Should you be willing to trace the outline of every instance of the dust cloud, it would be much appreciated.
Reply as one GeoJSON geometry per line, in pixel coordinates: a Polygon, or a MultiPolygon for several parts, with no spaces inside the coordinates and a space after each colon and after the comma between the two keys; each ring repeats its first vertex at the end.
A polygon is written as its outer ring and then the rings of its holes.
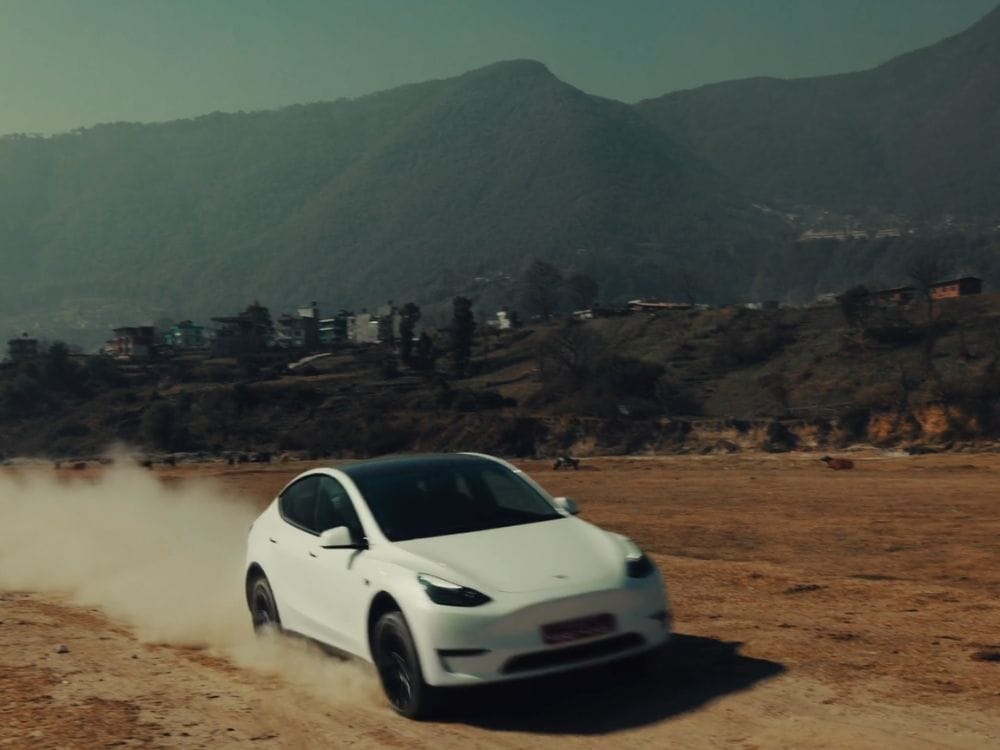
{"type": "Polygon", "coordinates": [[[243,578],[246,536],[257,510],[228,495],[219,484],[194,480],[170,486],[119,455],[112,466],[95,478],[59,479],[49,472],[32,470],[0,475],[0,588],[63,595],[76,604],[100,608],[111,618],[127,625],[145,642],[204,648],[241,666],[280,676],[326,698],[341,700],[375,699],[379,692],[368,669],[317,655],[317,648],[281,637],[256,638],[245,603],[243,578]]]}

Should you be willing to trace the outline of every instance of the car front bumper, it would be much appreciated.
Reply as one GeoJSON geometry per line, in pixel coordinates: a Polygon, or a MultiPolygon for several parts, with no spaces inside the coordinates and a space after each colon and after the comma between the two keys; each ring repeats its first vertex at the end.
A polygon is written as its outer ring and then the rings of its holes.
{"type": "Polygon", "coordinates": [[[416,617],[408,618],[416,639],[425,681],[434,686],[460,686],[537,676],[613,661],[656,648],[669,641],[671,626],[670,608],[659,575],[631,582],[622,588],[578,593],[554,599],[531,595],[514,595],[475,608],[443,607],[428,603],[416,617]],[[616,627],[610,632],[551,645],[543,641],[542,626],[605,614],[613,615],[616,627]]]}

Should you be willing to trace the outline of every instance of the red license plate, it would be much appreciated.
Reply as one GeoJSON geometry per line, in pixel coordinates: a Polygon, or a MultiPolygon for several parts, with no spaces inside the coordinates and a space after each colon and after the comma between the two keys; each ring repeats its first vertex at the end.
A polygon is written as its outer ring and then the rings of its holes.
{"type": "Polygon", "coordinates": [[[615,617],[611,614],[600,614],[561,622],[543,625],[541,631],[544,644],[555,645],[612,633],[616,627],[615,617]]]}

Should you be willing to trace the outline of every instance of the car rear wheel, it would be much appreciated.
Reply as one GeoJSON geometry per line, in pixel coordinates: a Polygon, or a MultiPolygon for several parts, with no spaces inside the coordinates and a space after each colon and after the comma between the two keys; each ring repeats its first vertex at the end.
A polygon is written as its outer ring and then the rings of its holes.
{"type": "Polygon", "coordinates": [[[385,695],[394,710],[405,717],[415,719],[425,718],[432,713],[434,689],[424,681],[412,636],[401,611],[385,613],[376,623],[373,635],[373,648],[375,663],[385,695]]]}
{"type": "Polygon", "coordinates": [[[248,591],[248,597],[252,621],[255,632],[259,633],[281,630],[281,623],[272,591],[266,577],[260,575],[251,582],[248,591]]]}

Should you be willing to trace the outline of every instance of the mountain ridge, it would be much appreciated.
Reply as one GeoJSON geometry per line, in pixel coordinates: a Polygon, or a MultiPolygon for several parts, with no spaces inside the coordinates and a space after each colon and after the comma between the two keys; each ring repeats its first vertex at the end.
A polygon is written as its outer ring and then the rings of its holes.
{"type": "Polygon", "coordinates": [[[720,82],[639,102],[635,107],[672,138],[689,146],[749,193],[785,206],[807,205],[865,214],[945,215],[996,216],[1000,211],[993,196],[1000,194],[1000,151],[993,136],[1000,126],[1000,108],[995,92],[1000,89],[1000,6],[965,31],[928,46],[891,59],[871,69],[851,73],[792,79],[754,78],[720,82]]]}
{"type": "Polygon", "coordinates": [[[0,296],[0,317],[24,312],[26,307],[99,298],[148,304],[151,314],[204,317],[234,310],[254,298],[281,300],[289,306],[316,299],[326,308],[371,306],[389,298],[439,303],[460,292],[473,292],[486,307],[512,300],[517,275],[532,257],[544,257],[570,268],[597,273],[629,254],[641,253],[644,273],[634,274],[628,264],[603,275],[608,296],[664,288],[679,257],[734,244],[745,234],[769,237],[782,230],[697,155],[671,141],[626,104],[590,96],[556,78],[542,63],[510,60],[448,79],[415,84],[351,100],[295,106],[263,113],[219,114],[161,124],[110,124],[43,139],[0,138],[0,222],[6,254],[16,265],[0,296]],[[473,278],[494,279],[489,289],[469,287],[473,278]]]}
{"type": "Polygon", "coordinates": [[[941,222],[942,217],[997,217],[1000,191],[1000,103],[1000,12],[998,8],[958,35],[860,72],[800,79],[755,78],[713,84],[630,105],[588,94],[560,80],[541,61],[504,60],[449,78],[411,84],[359,97],[249,113],[216,113],[162,124],[110,123],[49,137],[0,136],[0,249],[9,265],[0,283],[0,327],[60,335],[162,316],[206,318],[240,309],[252,298],[288,308],[316,299],[325,310],[407,299],[442,310],[455,293],[473,296],[481,312],[517,301],[518,277],[532,258],[548,259],[566,272],[585,272],[599,279],[604,300],[687,294],[695,277],[701,302],[809,296],[817,287],[904,274],[908,256],[920,249],[905,238],[873,247],[827,247],[805,254],[793,243],[810,211],[871,227],[941,222]]]}

